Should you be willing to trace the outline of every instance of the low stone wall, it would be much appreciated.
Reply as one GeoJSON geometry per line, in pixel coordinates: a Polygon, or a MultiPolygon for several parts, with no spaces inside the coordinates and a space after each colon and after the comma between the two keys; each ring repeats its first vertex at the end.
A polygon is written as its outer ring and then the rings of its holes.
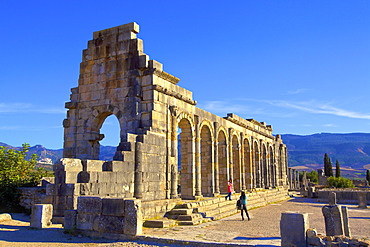
{"type": "Polygon", "coordinates": [[[347,204],[358,204],[358,193],[366,193],[366,198],[367,204],[370,204],[370,189],[320,189],[322,190],[317,190],[316,193],[319,202],[328,202],[329,194],[331,192],[335,192],[336,194],[336,198],[338,203],[347,204]]]}
{"type": "Polygon", "coordinates": [[[45,197],[46,193],[46,188],[44,187],[23,187],[19,189],[21,193],[20,198],[20,205],[27,209],[31,209],[33,206],[33,205],[42,203],[45,197]]]}
{"type": "Polygon", "coordinates": [[[113,239],[117,239],[124,238],[128,236],[134,236],[142,234],[141,200],[134,199],[110,198],[80,196],[78,199],[77,210],[65,210],[64,227],[66,230],[77,231],[81,232],[86,235],[93,237],[101,237],[113,239]]]}

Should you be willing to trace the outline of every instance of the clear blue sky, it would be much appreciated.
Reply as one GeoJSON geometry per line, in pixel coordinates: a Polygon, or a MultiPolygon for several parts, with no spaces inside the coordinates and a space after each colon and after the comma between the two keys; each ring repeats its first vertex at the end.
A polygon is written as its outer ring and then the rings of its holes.
{"type": "MultiPolygon", "coordinates": [[[[199,107],[221,116],[231,112],[245,118],[252,118],[272,125],[274,134],[297,134],[304,135],[323,132],[339,133],[370,132],[370,0],[344,1],[340,0],[284,1],[269,0],[211,1],[90,1],[50,0],[44,1],[0,0],[0,43],[1,49],[0,72],[0,141],[17,147],[26,142],[32,145],[40,144],[51,149],[63,148],[63,132],[62,121],[67,115],[63,104],[69,100],[70,88],[77,86],[82,50],[86,48],[93,32],[135,21],[139,24],[141,29],[138,37],[144,40],[144,52],[154,59],[164,64],[165,71],[181,79],[179,85],[191,91],[199,107]]],[[[101,130],[108,137],[102,141],[102,145],[116,145],[118,138],[118,121],[109,117],[101,130]]]]}

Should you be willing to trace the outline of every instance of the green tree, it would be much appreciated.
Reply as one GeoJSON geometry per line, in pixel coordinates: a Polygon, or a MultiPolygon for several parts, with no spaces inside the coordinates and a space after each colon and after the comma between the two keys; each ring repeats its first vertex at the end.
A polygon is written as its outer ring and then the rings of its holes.
{"type": "Polygon", "coordinates": [[[308,172],[306,173],[306,177],[308,180],[309,178],[311,182],[317,184],[318,182],[318,172],[313,170],[314,171],[308,172]]]}
{"type": "Polygon", "coordinates": [[[332,176],[333,176],[332,163],[330,158],[327,153],[325,153],[324,158],[324,175],[329,177],[332,176]]]}
{"type": "Polygon", "coordinates": [[[30,146],[26,143],[22,145],[22,150],[15,150],[0,146],[0,203],[2,207],[9,208],[13,207],[18,205],[19,201],[19,194],[18,187],[29,187],[36,186],[42,177],[46,172],[44,169],[35,167],[37,160],[37,155],[32,155],[30,159],[26,160],[26,156],[30,146]]]}
{"type": "Polygon", "coordinates": [[[343,178],[344,177],[330,177],[327,179],[327,183],[329,187],[342,188],[354,188],[355,186],[353,184],[352,180],[343,178]]]}
{"type": "Polygon", "coordinates": [[[369,181],[370,184],[370,170],[367,170],[366,173],[366,180],[369,181]]]}
{"type": "Polygon", "coordinates": [[[336,176],[337,178],[341,177],[340,165],[338,160],[336,160],[336,176]]]}

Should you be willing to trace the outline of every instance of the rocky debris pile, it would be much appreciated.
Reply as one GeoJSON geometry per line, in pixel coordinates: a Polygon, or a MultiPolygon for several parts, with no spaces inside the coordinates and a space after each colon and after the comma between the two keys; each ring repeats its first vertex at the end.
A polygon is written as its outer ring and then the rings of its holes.
{"type": "Polygon", "coordinates": [[[306,231],[306,235],[307,247],[322,246],[330,246],[347,247],[345,246],[357,247],[370,246],[370,241],[368,240],[360,240],[353,238],[348,237],[343,235],[327,236],[320,234],[317,233],[316,229],[312,228],[306,231]]]}

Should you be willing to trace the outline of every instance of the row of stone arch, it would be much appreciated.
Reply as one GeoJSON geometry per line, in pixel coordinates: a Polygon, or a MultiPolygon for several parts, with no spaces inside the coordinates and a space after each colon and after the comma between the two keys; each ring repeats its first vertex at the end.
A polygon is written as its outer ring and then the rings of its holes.
{"type": "Polygon", "coordinates": [[[178,137],[178,152],[180,167],[180,175],[181,195],[183,198],[195,196],[214,196],[214,195],[227,192],[227,180],[232,179],[235,192],[236,191],[282,186],[286,185],[286,149],[284,145],[275,141],[275,138],[259,138],[258,134],[248,136],[242,132],[220,126],[216,121],[213,125],[208,120],[198,121],[186,115],[179,114],[176,121],[177,127],[182,130],[178,137]]]}

